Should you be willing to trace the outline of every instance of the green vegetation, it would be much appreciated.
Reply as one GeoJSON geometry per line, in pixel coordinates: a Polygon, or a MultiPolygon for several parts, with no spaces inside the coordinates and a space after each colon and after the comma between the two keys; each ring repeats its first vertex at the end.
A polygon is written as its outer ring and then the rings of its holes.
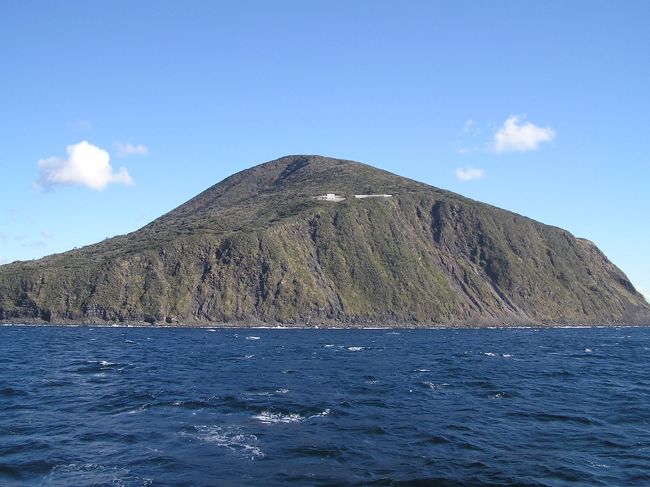
{"type": "Polygon", "coordinates": [[[358,163],[315,156],[290,156],[237,173],[134,233],[36,261],[0,266],[0,321],[111,323],[136,322],[155,324],[271,323],[371,325],[468,325],[644,322],[650,315],[650,307],[622,273],[592,244],[554,227],[358,163]],[[341,202],[316,201],[312,197],[333,192],[348,198],[341,202]],[[354,194],[389,193],[391,198],[355,199],[354,194]]]}

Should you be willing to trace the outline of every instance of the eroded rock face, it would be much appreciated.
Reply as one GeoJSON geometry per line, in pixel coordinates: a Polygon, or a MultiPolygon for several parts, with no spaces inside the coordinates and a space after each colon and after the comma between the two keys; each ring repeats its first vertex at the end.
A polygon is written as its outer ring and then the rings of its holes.
{"type": "Polygon", "coordinates": [[[573,237],[569,232],[359,163],[316,156],[289,156],[237,173],[136,232],[73,251],[30,262],[0,266],[0,321],[19,321],[107,323],[142,322],[151,324],[270,323],[373,325],[411,324],[415,325],[580,324],[650,321],[650,307],[627,279],[591,242],[573,237]],[[334,201],[313,198],[330,192],[347,198],[334,201]],[[354,198],[355,194],[392,195],[380,198],[354,198]]]}

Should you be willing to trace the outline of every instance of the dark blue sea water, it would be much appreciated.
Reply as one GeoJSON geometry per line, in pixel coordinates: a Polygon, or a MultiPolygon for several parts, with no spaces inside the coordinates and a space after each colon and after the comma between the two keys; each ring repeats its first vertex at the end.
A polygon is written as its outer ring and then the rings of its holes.
{"type": "Polygon", "coordinates": [[[650,328],[470,330],[335,330],[187,329],[20,327],[0,327],[0,485],[74,486],[207,485],[221,486],[348,485],[650,485],[650,328]]]}

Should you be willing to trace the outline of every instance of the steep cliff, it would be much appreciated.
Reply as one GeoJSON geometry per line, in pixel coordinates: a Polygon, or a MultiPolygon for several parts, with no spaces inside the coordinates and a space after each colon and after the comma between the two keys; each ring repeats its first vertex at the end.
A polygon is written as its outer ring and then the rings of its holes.
{"type": "Polygon", "coordinates": [[[87,247],[33,261],[0,266],[0,320],[57,322],[132,322],[196,324],[232,323],[381,325],[409,325],[580,324],[649,322],[650,307],[627,279],[591,242],[573,237],[569,232],[356,162],[313,156],[289,156],[236,173],[138,231],[87,247]],[[343,201],[318,200],[313,197],[331,193],[344,197],[343,201]],[[391,197],[355,198],[354,194],[387,194],[391,197]]]}

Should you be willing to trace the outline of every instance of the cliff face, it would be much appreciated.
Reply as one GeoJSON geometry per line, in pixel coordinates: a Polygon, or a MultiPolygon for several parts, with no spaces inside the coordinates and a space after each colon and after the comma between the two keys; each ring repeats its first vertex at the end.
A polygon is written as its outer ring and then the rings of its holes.
{"type": "Polygon", "coordinates": [[[66,253],[0,267],[0,320],[59,322],[131,322],[205,324],[218,322],[258,324],[269,323],[376,325],[444,325],[637,323],[650,321],[650,307],[623,274],[591,242],[574,237],[566,231],[358,163],[315,156],[290,156],[237,173],[134,233],[66,253]],[[329,193],[345,196],[344,202],[320,201],[312,197],[329,193]],[[391,194],[388,198],[354,199],[354,194],[391,194]]]}

